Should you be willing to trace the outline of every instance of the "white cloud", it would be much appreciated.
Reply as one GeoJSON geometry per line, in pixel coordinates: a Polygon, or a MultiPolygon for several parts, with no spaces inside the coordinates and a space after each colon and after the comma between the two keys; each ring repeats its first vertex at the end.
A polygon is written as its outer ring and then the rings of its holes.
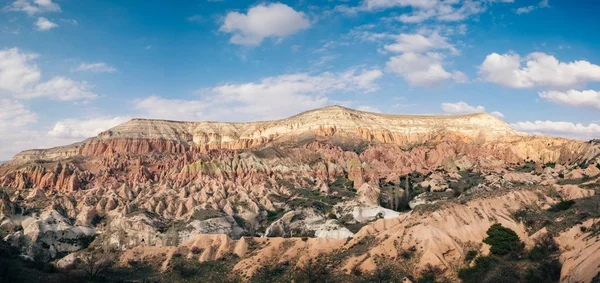
{"type": "Polygon", "coordinates": [[[75,71],[82,71],[101,72],[115,72],[118,70],[117,69],[102,62],[98,62],[100,63],[82,63],[77,67],[72,70],[75,71]]]}
{"type": "Polygon", "coordinates": [[[18,11],[27,13],[30,16],[40,13],[49,12],[61,12],[61,7],[57,4],[52,2],[52,0],[17,0],[10,5],[5,7],[4,6],[4,10],[9,11],[18,11]]]}
{"type": "MultiPolygon", "coordinates": [[[[476,106],[471,106],[465,102],[461,101],[456,103],[442,103],[441,106],[442,110],[446,113],[455,114],[465,114],[478,113],[482,113],[486,112],[485,107],[481,106],[482,105],[476,106]]],[[[491,115],[500,118],[504,118],[504,114],[498,111],[494,111],[489,113],[491,115]]]]}
{"type": "Polygon", "coordinates": [[[0,133],[2,133],[5,128],[12,127],[18,127],[37,122],[37,115],[29,110],[25,108],[25,106],[19,102],[14,100],[4,98],[0,98],[0,109],[3,109],[0,112],[0,133]]]}
{"type": "Polygon", "coordinates": [[[401,15],[395,18],[403,23],[420,23],[427,20],[433,20],[449,22],[455,22],[465,20],[471,16],[483,13],[486,9],[488,3],[497,2],[513,2],[511,1],[480,1],[466,0],[462,1],[458,0],[445,1],[441,0],[364,0],[359,6],[351,7],[344,5],[337,6],[334,10],[348,14],[355,14],[361,11],[378,11],[393,8],[399,8],[410,7],[412,11],[401,15]]]}
{"type": "Polygon", "coordinates": [[[492,111],[494,112],[490,112],[489,114],[498,118],[504,118],[505,116],[502,112],[496,111],[492,111]]]}
{"type": "Polygon", "coordinates": [[[36,28],[36,30],[41,31],[46,31],[59,26],[58,24],[54,23],[43,17],[39,17],[37,21],[34,24],[36,28]]]}
{"type": "Polygon", "coordinates": [[[319,75],[311,75],[304,73],[292,74],[266,78],[259,83],[233,84],[222,85],[212,89],[215,95],[212,99],[221,103],[233,103],[233,113],[241,113],[258,118],[279,118],[302,111],[323,106],[328,102],[327,94],[339,92],[348,92],[352,91],[371,92],[379,89],[375,82],[383,73],[379,70],[366,70],[358,71],[353,69],[339,73],[323,73],[319,75]]]}
{"type": "Polygon", "coordinates": [[[440,84],[444,81],[452,78],[456,83],[465,83],[469,82],[468,76],[462,72],[458,71],[449,72],[444,69],[446,54],[431,51],[447,51],[453,55],[458,55],[460,52],[450,43],[446,37],[440,35],[439,30],[434,30],[426,28],[420,28],[416,34],[401,34],[396,37],[396,43],[385,45],[384,49],[388,51],[402,53],[401,55],[390,58],[387,63],[387,70],[401,75],[406,81],[415,86],[432,87],[440,84]]]}
{"type": "Polygon", "coordinates": [[[201,91],[204,95],[203,100],[176,100],[153,96],[135,101],[135,107],[142,115],[157,118],[180,120],[249,120],[282,118],[299,112],[324,106],[329,102],[327,95],[335,93],[358,91],[367,93],[379,89],[375,82],[382,76],[382,72],[376,69],[372,70],[360,70],[352,69],[347,71],[338,73],[323,73],[316,75],[312,75],[305,73],[290,74],[266,78],[256,83],[231,84],[225,84],[201,91]]]}
{"type": "Polygon", "coordinates": [[[481,113],[485,112],[485,107],[481,106],[472,106],[462,101],[461,102],[453,103],[442,103],[441,106],[442,110],[446,113],[457,114],[481,113]]]}
{"type": "Polygon", "coordinates": [[[464,73],[460,71],[455,71],[452,73],[452,77],[455,82],[458,83],[464,84],[465,83],[469,83],[470,80],[468,76],[464,73]]]}
{"type": "Polygon", "coordinates": [[[348,73],[345,75],[349,75],[352,77],[351,80],[354,80],[357,89],[360,89],[366,92],[372,92],[377,90],[380,88],[374,84],[375,81],[383,76],[383,72],[377,68],[372,70],[365,70],[358,75],[354,75],[354,72],[348,73]]]}
{"type": "Polygon", "coordinates": [[[48,81],[38,84],[32,89],[17,97],[29,99],[30,98],[49,98],[66,101],[79,100],[87,100],[96,98],[98,96],[91,92],[92,85],[89,84],[85,81],[78,82],[62,76],[56,76],[48,81]]]}
{"type": "Polygon", "coordinates": [[[75,26],[78,25],[78,21],[74,19],[69,19],[61,18],[60,21],[63,22],[70,24],[75,26]]]}
{"type": "Polygon", "coordinates": [[[10,49],[0,50],[0,95],[3,91],[12,92],[17,92],[21,91],[30,85],[40,80],[41,74],[37,65],[30,62],[38,57],[38,55],[34,53],[25,53],[16,48],[12,48],[10,49]]]}
{"type": "Polygon", "coordinates": [[[269,4],[260,4],[249,9],[246,15],[238,12],[229,12],[226,16],[223,24],[219,30],[228,33],[234,33],[229,42],[236,44],[254,46],[259,45],[265,38],[272,37],[284,37],[295,33],[301,30],[309,28],[311,24],[307,16],[302,12],[297,12],[292,8],[284,4],[278,3],[273,3],[269,4]]]}
{"type": "Polygon", "coordinates": [[[100,118],[95,118],[83,120],[75,119],[67,119],[57,122],[52,129],[46,134],[49,136],[58,138],[75,139],[83,139],[93,137],[106,130],[132,119],[128,117],[98,117],[100,118]]]}
{"type": "Polygon", "coordinates": [[[25,140],[24,135],[27,135],[27,126],[37,122],[37,115],[28,109],[21,103],[15,100],[4,98],[0,98],[0,145],[0,160],[8,160],[15,153],[28,147],[21,144],[25,140]]]}
{"type": "Polygon", "coordinates": [[[551,6],[549,6],[549,2],[548,0],[544,0],[540,2],[539,1],[538,5],[532,5],[518,8],[515,11],[516,14],[526,14],[531,12],[534,10],[541,8],[547,8],[551,6]]]}
{"type": "Polygon", "coordinates": [[[179,100],[163,98],[155,95],[142,99],[134,100],[134,108],[146,117],[158,119],[179,120],[188,120],[192,121],[201,119],[204,115],[203,112],[209,105],[208,103],[200,101],[188,100],[179,100]]]}
{"type": "Polygon", "coordinates": [[[62,76],[54,76],[49,81],[41,82],[41,74],[38,67],[31,61],[38,57],[38,54],[22,52],[16,48],[8,49],[0,50],[0,95],[6,96],[10,96],[21,99],[28,99],[41,97],[60,100],[88,100],[98,97],[91,90],[93,86],[84,81],[78,82],[62,76]]]}
{"type": "Polygon", "coordinates": [[[402,76],[409,84],[416,86],[430,87],[438,85],[448,79],[452,78],[452,74],[446,71],[443,67],[443,60],[444,56],[442,54],[429,52],[425,54],[419,54],[411,52],[408,52],[401,55],[390,58],[386,65],[388,71],[394,72],[402,76]]]}
{"type": "Polygon", "coordinates": [[[536,7],[531,5],[529,6],[527,6],[519,8],[514,12],[517,14],[525,14],[530,12],[534,10],[535,10],[536,7]]]}
{"type": "Polygon", "coordinates": [[[543,134],[555,136],[559,136],[576,139],[587,140],[596,138],[600,138],[600,124],[592,123],[586,125],[578,123],[555,121],[538,121],[533,122],[528,121],[524,122],[519,122],[511,124],[514,129],[532,134],[543,134]]]}
{"type": "Polygon", "coordinates": [[[359,106],[357,109],[357,110],[362,111],[376,113],[382,113],[382,112],[379,108],[368,106],[359,106]]]}
{"type": "Polygon", "coordinates": [[[432,50],[448,49],[454,54],[458,54],[458,50],[451,44],[447,42],[447,38],[440,36],[437,32],[433,32],[431,35],[427,36],[420,34],[400,34],[397,38],[395,43],[383,46],[386,50],[394,52],[424,52],[432,50]]]}
{"type": "Polygon", "coordinates": [[[380,10],[397,7],[411,7],[415,8],[428,9],[433,8],[438,5],[440,1],[436,0],[366,0],[362,2],[362,7],[366,10],[380,10]]]}
{"type": "Polygon", "coordinates": [[[540,92],[539,95],[541,98],[545,99],[554,103],[577,107],[586,107],[593,108],[600,111],[600,92],[593,90],[585,90],[581,91],[573,90],[569,90],[565,92],[559,91],[552,91],[540,92]]]}
{"type": "Polygon", "coordinates": [[[511,53],[503,54],[493,53],[487,56],[484,61],[479,67],[479,74],[484,80],[504,86],[515,88],[527,88],[545,86],[563,88],[580,86],[592,81],[600,81],[600,66],[591,63],[583,60],[566,63],[560,62],[553,56],[543,53],[537,52],[529,54],[526,58],[522,58],[517,54],[511,53]]]}

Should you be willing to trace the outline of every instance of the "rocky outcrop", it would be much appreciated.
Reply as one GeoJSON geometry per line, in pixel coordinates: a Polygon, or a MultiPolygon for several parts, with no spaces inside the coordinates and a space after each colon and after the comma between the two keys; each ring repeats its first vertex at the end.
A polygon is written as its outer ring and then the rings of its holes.
{"type": "Polygon", "coordinates": [[[17,217],[9,221],[18,221],[23,230],[7,236],[5,240],[12,245],[21,249],[24,254],[35,260],[40,261],[48,260],[62,254],[76,251],[86,246],[93,240],[95,233],[95,229],[91,227],[73,225],[69,219],[65,217],[55,210],[49,209],[37,215],[22,217],[17,217]]]}

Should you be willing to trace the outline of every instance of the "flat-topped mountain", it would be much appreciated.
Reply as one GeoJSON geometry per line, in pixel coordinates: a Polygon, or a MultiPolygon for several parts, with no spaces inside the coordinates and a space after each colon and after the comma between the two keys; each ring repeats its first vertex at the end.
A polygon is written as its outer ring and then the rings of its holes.
{"type": "Polygon", "coordinates": [[[319,136],[343,136],[386,143],[399,144],[422,142],[444,133],[455,133],[471,138],[485,138],[489,139],[518,135],[515,131],[502,120],[485,113],[462,115],[403,115],[383,114],[360,111],[338,106],[330,106],[305,112],[280,120],[250,122],[191,122],[145,119],[134,119],[105,131],[96,137],[74,145],[44,150],[34,150],[26,151],[16,156],[16,160],[47,159],[54,159],[77,155],[105,154],[115,152],[132,152],[145,153],[153,150],[162,151],[181,152],[185,150],[236,149],[251,148],[284,137],[295,137],[308,134],[319,136]]]}
{"type": "Polygon", "coordinates": [[[385,132],[409,135],[444,131],[475,135],[482,133],[489,136],[497,136],[514,134],[513,130],[501,120],[485,113],[462,115],[396,115],[372,113],[355,110],[339,106],[330,106],[310,111],[304,112],[288,118],[279,120],[240,123],[230,122],[180,122],[160,120],[140,119],[134,119],[100,134],[98,138],[150,138],[182,141],[203,144],[217,142],[231,142],[237,140],[266,138],[310,131],[326,131],[352,133],[360,131],[385,132]],[[220,140],[212,140],[211,137],[220,137],[220,140]]]}

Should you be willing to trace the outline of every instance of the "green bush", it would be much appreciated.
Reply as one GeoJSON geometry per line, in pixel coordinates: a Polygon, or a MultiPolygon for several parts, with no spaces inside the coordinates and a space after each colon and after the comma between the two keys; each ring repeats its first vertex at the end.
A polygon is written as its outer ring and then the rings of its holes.
{"type": "Polygon", "coordinates": [[[511,254],[518,257],[518,256],[522,251],[524,247],[524,243],[520,240],[517,234],[513,230],[504,227],[500,224],[494,224],[487,230],[488,237],[482,241],[491,246],[490,250],[492,254],[499,255],[504,255],[511,254]]]}
{"type": "Polygon", "coordinates": [[[484,257],[479,257],[475,259],[475,265],[472,267],[466,268],[459,270],[458,275],[461,280],[465,283],[477,283],[481,282],[481,279],[485,277],[490,270],[499,263],[499,260],[492,256],[482,256],[484,257]]]}
{"type": "Polygon", "coordinates": [[[573,205],[575,204],[575,201],[571,200],[561,200],[560,202],[552,206],[549,210],[549,211],[553,212],[557,212],[567,210],[573,205]]]}
{"type": "Polygon", "coordinates": [[[526,283],[544,283],[559,282],[561,273],[562,265],[556,258],[551,260],[543,261],[543,262],[534,267],[530,267],[527,271],[525,278],[526,283]]]}
{"type": "Polygon", "coordinates": [[[469,250],[466,255],[465,258],[465,262],[470,262],[477,256],[478,252],[475,250],[469,250]]]}
{"type": "Polygon", "coordinates": [[[263,282],[268,283],[285,282],[289,280],[292,276],[289,272],[288,268],[284,266],[276,265],[266,265],[261,267],[255,272],[251,278],[250,282],[263,282]]]}

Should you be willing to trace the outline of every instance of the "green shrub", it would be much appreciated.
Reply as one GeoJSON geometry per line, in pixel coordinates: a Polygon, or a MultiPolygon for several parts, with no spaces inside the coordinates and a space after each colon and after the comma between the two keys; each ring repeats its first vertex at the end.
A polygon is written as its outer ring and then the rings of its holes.
{"type": "Polygon", "coordinates": [[[517,256],[521,253],[524,247],[524,243],[520,240],[517,234],[513,230],[504,227],[500,224],[494,224],[487,230],[488,237],[482,241],[491,246],[490,250],[492,254],[499,255],[504,255],[511,254],[517,256]]]}
{"type": "Polygon", "coordinates": [[[459,270],[458,275],[461,280],[465,283],[472,283],[470,282],[476,283],[481,282],[481,279],[485,277],[490,270],[499,263],[499,260],[492,256],[482,256],[484,257],[479,257],[475,259],[475,265],[472,267],[466,268],[459,270]]]}
{"type": "Polygon", "coordinates": [[[560,202],[552,206],[549,210],[549,211],[553,212],[557,212],[566,210],[570,208],[571,206],[575,204],[575,201],[571,200],[561,200],[560,202]]]}
{"type": "Polygon", "coordinates": [[[475,250],[469,250],[466,255],[465,258],[465,262],[470,262],[477,256],[478,252],[475,250]]]}
{"type": "Polygon", "coordinates": [[[551,260],[543,261],[543,262],[534,267],[530,267],[527,271],[525,278],[526,283],[544,283],[559,282],[561,273],[562,265],[556,258],[551,260]]]}
{"type": "Polygon", "coordinates": [[[267,283],[286,282],[285,277],[290,275],[286,266],[274,265],[266,265],[261,267],[255,272],[251,278],[250,282],[263,282],[267,283]]]}

